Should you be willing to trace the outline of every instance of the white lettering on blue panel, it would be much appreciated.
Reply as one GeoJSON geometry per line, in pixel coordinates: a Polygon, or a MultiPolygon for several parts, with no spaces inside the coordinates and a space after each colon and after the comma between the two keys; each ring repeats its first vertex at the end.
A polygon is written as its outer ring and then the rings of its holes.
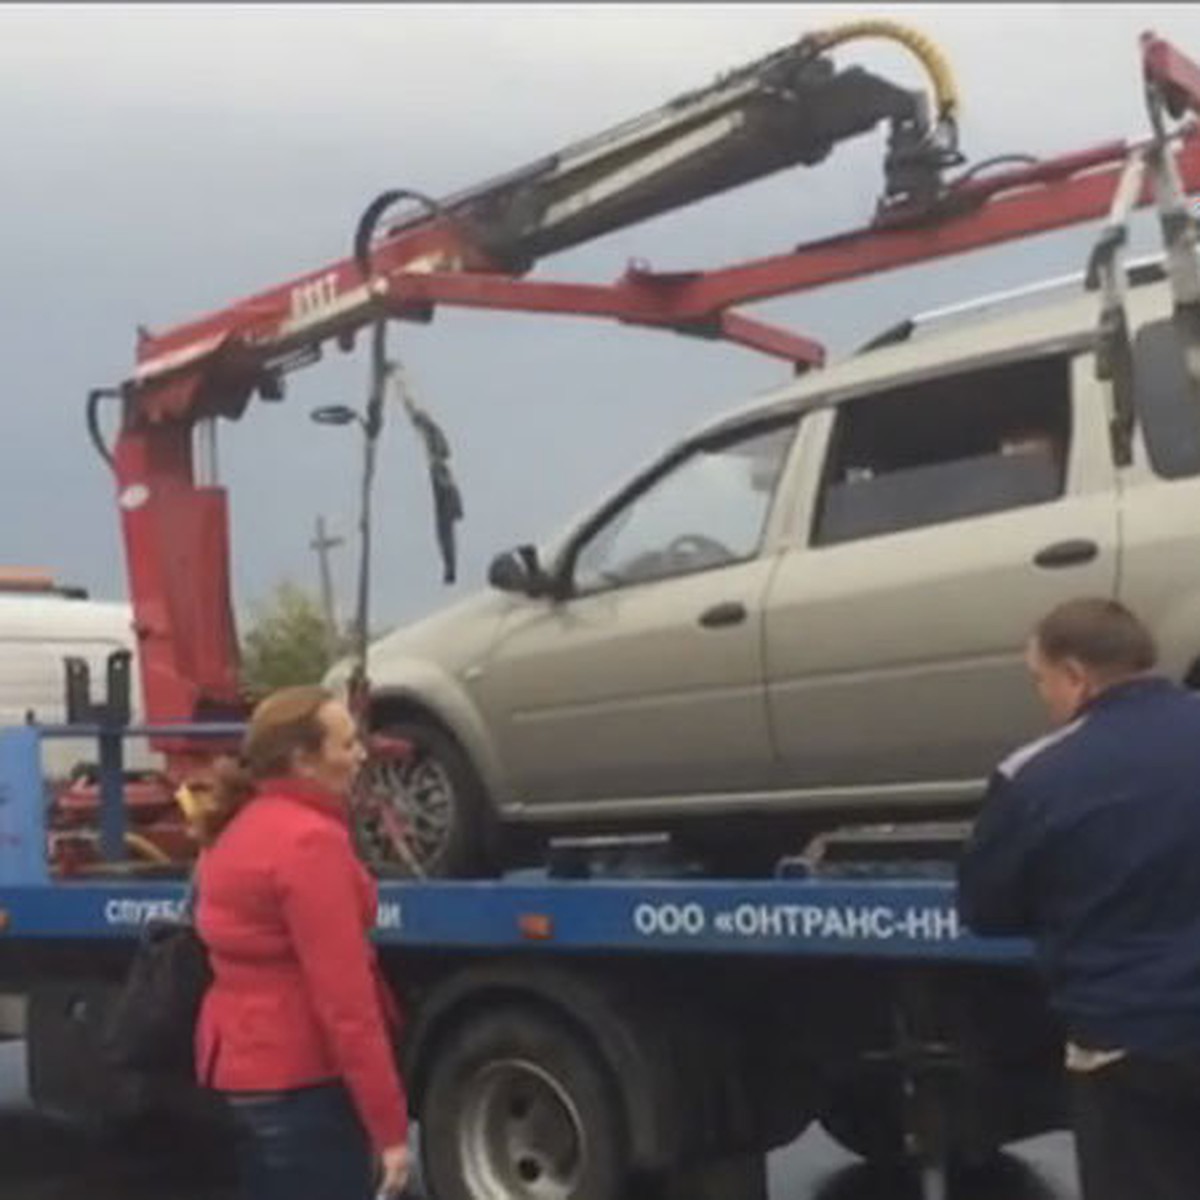
{"type": "Polygon", "coordinates": [[[946,909],[934,907],[911,908],[906,911],[901,927],[905,936],[914,941],[941,941],[954,940],[961,935],[957,912],[953,909],[946,909]]]}
{"type": "Polygon", "coordinates": [[[696,937],[706,932],[708,924],[706,911],[699,903],[646,903],[637,904],[633,913],[634,926],[641,935],[647,937],[696,937]]]}
{"type": "Polygon", "coordinates": [[[399,902],[389,902],[379,904],[376,919],[376,929],[383,931],[399,932],[403,930],[403,908],[399,902]]]}
{"type": "Polygon", "coordinates": [[[632,911],[634,929],[646,939],[696,937],[712,931],[719,936],[749,941],[884,942],[905,939],[915,942],[949,942],[965,935],[954,909],[936,905],[893,907],[889,905],[784,904],[750,901],[709,912],[701,903],[640,903],[632,911]]]}
{"type": "Polygon", "coordinates": [[[110,898],[105,902],[103,913],[106,924],[116,927],[140,927],[154,920],[174,920],[182,917],[182,902],[163,899],[152,900],[128,898],[110,898]]]}

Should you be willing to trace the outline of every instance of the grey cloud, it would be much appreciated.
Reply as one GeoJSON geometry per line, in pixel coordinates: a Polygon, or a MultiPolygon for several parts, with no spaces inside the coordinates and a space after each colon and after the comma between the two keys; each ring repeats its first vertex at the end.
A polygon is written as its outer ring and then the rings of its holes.
{"type": "MultiPolygon", "coordinates": [[[[0,466],[9,496],[21,498],[29,517],[6,527],[0,560],[47,563],[109,595],[125,591],[112,487],[83,437],[81,399],[89,385],[114,381],[129,369],[135,324],[163,327],[344,254],[356,214],[377,190],[402,183],[445,193],[629,117],[810,29],[861,15],[838,6],[375,6],[39,7],[0,9],[0,138],[8,167],[3,196],[5,419],[0,466]]],[[[394,330],[425,401],[450,433],[467,506],[462,586],[476,586],[494,550],[555,527],[664,441],[726,405],[786,379],[785,370],[740,351],[568,319],[443,313],[431,327],[394,330]]],[[[975,158],[1011,149],[1051,153],[1145,128],[1136,74],[1136,33],[1151,26],[1200,53],[1200,15],[1185,7],[962,6],[868,9],[915,25],[939,40],[956,68],[964,98],[963,143],[975,158]]],[[[303,418],[313,404],[358,401],[365,386],[361,359],[336,359],[293,378],[288,404],[259,410],[222,436],[222,464],[234,501],[237,579],[242,599],[260,598],[279,577],[314,578],[308,541],[317,512],[351,533],[358,448],[347,432],[320,431],[303,418]]],[[[830,162],[610,236],[539,267],[547,277],[611,280],[634,255],[663,268],[709,265],[766,253],[864,222],[879,186],[880,133],[836,152],[830,162]]],[[[1087,247],[1086,231],[760,306],[763,312],[847,349],[905,313],[1075,268],[1087,247]]],[[[380,491],[378,605],[383,620],[401,620],[442,600],[423,464],[408,429],[395,423],[386,436],[380,491]]],[[[853,60],[913,83],[921,77],[899,50],[864,42],[853,60]]],[[[340,551],[343,579],[352,579],[352,553],[340,551]]]]}

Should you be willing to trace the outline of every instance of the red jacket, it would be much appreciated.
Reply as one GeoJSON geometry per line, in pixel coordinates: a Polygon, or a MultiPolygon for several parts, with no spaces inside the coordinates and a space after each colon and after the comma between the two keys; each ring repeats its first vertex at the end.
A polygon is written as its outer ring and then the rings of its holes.
{"type": "Polygon", "coordinates": [[[376,919],[377,887],[355,854],[342,800],[318,787],[295,779],[268,780],[201,858],[198,876],[197,928],[210,954],[214,981],[204,1000],[196,1037],[197,1071],[201,1084],[226,1092],[286,1090],[340,1079],[349,1091],[376,1150],[404,1142],[407,1131],[407,1104],[394,1060],[392,1034],[401,1023],[395,1001],[380,975],[368,934],[376,919]]]}

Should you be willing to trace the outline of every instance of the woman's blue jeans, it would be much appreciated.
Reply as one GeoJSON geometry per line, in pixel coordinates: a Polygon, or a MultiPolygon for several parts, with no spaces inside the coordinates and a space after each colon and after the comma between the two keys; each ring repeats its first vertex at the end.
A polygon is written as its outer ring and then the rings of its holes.
{"type": "Polygon", "coordinates": [[[374,1200],[375,1166],[371,1147],[344,1086],[334,1083],[281,1092],[225,1094],[239,1131],[238,1162],[242,1192],[246,1200],[374,1200]]]}

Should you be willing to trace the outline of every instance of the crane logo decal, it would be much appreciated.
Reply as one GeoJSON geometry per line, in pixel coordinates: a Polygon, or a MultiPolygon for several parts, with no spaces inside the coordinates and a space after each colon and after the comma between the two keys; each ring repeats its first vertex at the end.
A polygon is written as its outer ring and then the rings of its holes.
{"type": "Polygon", "coordinates": [[[338,299],[338,276],[336,271],[330,271],[308,280],[292,289],[290,296],[290,315],[292,320],[304,320],[315,316],[334,306],[338,299]]]}

